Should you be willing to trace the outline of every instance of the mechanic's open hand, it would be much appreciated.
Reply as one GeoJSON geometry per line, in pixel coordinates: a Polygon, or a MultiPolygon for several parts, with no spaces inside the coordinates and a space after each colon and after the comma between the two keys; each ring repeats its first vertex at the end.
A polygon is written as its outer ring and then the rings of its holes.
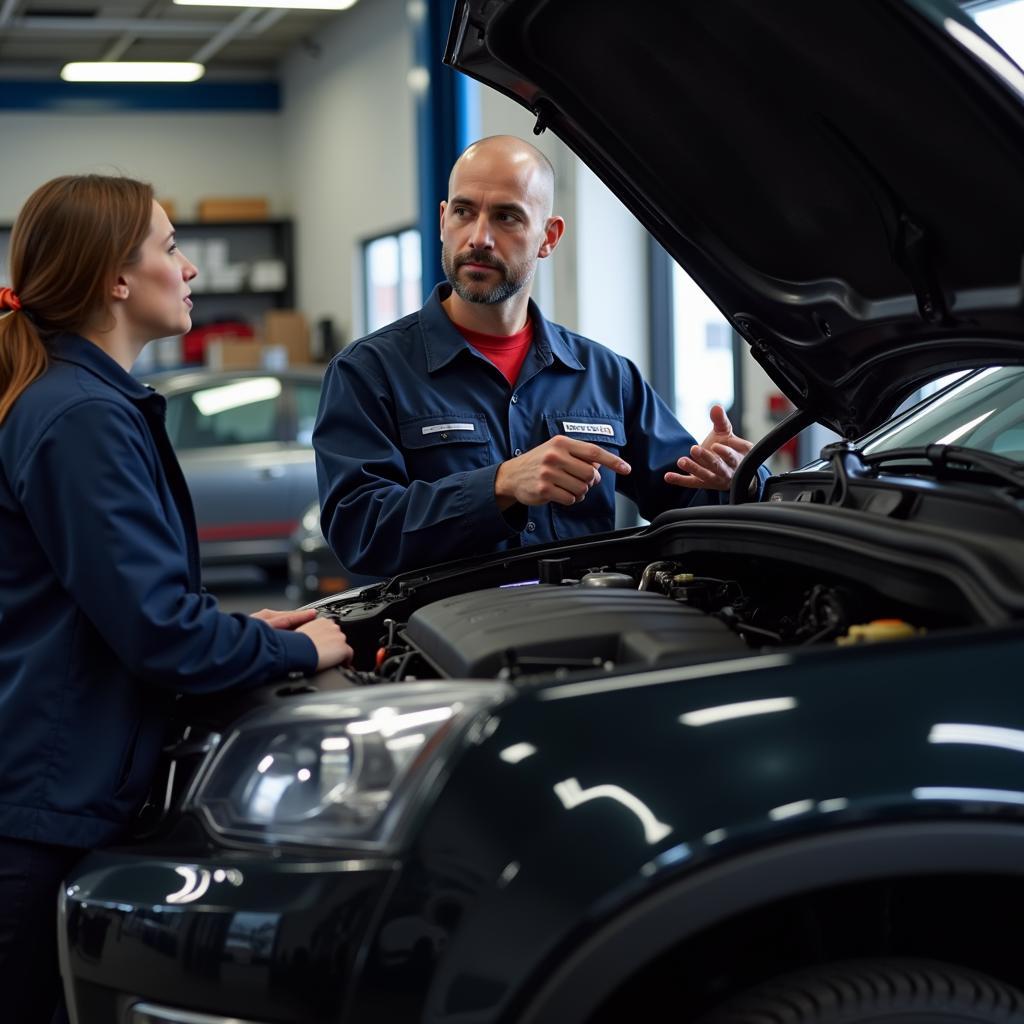
{"type": "Polygon", "coordinates": [[[673,485],[693,489],[728,490],[735,471],[745,454],[753,447],[752,443],[734,434],[732,426],[722,406],[716,404],[709,409],[713,428],[701,444],[693,446],[690,451],[690,457],[681,457],[676,464],[683,473],[669,472],[665,474],[665,481],[673,485]]]}
{"type": "Polygon", "coordinates": [[[616,455],[598,445],[558,435],[546,442],[500,465],[495,480],[495,495],[500,509],[504,510],[516,503],[532,506],[553,502],[568,506],[584,499],[589,489],[600,482],[599,467],[604,466],[621,475],[629,474],[630,466],[616,455]]]}

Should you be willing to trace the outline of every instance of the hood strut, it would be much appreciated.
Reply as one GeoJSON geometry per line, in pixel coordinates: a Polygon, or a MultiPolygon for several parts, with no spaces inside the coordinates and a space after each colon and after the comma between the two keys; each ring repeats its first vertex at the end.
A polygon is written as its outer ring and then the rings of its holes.
{"type": "Polygon", "coordinates": [[[797,409],[778,424],[754,445],[741,462],[734,475],[730,490],[730,504],[743,504],[750,498],[750,487],[761,464],[785,443],[806,427],[815,422],[814,416],[807,410],[797,409]]]}

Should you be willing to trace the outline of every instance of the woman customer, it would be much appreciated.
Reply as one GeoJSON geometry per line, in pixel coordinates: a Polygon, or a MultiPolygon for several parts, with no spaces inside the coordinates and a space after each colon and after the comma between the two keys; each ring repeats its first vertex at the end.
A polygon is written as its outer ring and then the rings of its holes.
{"type": "Polygon", "coordinates": [[[59,995],[54,922],[58,882],[83,850],[118,839],[139,808],[154,773],[163,727],[175,695],[255,686],[295,671],[309,672],[346,662],[352,652],[337,625],[310,612],[262,612],[253,617],[224,614],[201,588],[196,530],[189,493],[164,428],[164,400],[128,373],[147,341],[190,330],[190,286],[197,271],[177,248],[172,226],[149,186],[126,178],[79,176],[51,180],[29,197],[14,226],[10,245],[11,288],[0,289],[0,988],[4,993],[4,1020],[48,1023],[59,995]]]}

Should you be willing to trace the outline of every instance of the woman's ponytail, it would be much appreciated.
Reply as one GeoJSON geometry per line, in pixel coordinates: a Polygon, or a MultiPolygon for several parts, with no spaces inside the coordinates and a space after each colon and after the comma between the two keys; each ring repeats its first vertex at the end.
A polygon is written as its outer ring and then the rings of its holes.
{"type": "Polygon", "coordinates": [[[0,305],[0,425],[4,421],[14,403],[24,390],[45,371],[48,361],[47,351],[39,334],[25,310],[15,307],[4,313],[0,305]]]}

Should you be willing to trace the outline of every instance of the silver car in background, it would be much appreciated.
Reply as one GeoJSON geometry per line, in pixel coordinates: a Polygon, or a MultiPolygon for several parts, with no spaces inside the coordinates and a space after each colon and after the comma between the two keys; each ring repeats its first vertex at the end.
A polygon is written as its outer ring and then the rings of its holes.
{"type": "Polygon", "coordinates": [[[318,499],[311,438],[321,390],[322,367],[280,370],[185,370],[147,376],[146,381],[167,398],[167,429],[182,466],[195,507],[203,565],[245,564],[282,572],[286,568],[290,537],[310,504],[318,499]]]}

